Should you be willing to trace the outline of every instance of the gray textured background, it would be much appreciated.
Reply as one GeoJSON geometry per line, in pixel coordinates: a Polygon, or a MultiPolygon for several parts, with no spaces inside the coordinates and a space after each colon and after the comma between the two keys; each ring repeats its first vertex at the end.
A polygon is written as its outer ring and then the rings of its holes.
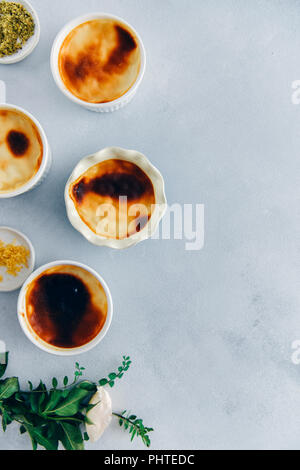
{"type": "MultiPolygon", "coordinates": [[[[128,408],[144,417],[146,424],[154,425],[153,447],[159,449],[272,448],[287,449],[300,447],[300,368],[291,363],[291,341],[300,338],[299,252],[300,196],[299,184],[300,106],[291,105],[291,82],[300,78],[300,0],[205,0],[32,0],[40,15],[42,32],[40,45],[26,61],[13,66],[0,66],[0,78],[7,82],[8,101],[28,109],[40,120],[48,135],[54,153],[54,162],[50,176],[40,188],[18,199],[1,202],[0,223],[23,230],[32,240],[37,250],[37,266],[56,259],[68,258],[87,263],[101,273],[111,288],[115,306],[115,317],[109,334],[95,350],[80,357],[89,378],[96,379],[117,366],[121,354],[131,354],[133,367],[113,392],[114,409],[128,408]],[[181,241],[148,241],[123,253],[90,246],[70,225],[66,218],[63,197],[64,183],[80,157],[110,145],[134,148],[145,153],[164,174],[169,203],[204,203],[206,207],[206,246],[201,252],[186,252],[181,241]],[[117,14],[132,23],[142,35],[148,55],[148,66],[145,79],[135,100],[122,111],[109,115],[93,114],[69,102],[54,85],[49,66],[50,48],[56,34],[66,21],[78,15],[97,10],[117,14]]],[[[0,338],[6,340],[11,356],[8,374],[34,380],[72,374],[74,359],[52,357],[36,349],[22,334],[16,316],[17,293],[0,295],[0,338]]],[[[94,448],[113,449],[132,448],[127,436],[114,423],[94,448]]],[[[30,442],[11,427],[6,436],[0,435],[0,449],[28,448],[30,442]]],[[[137,440],[134,448],[143,448],[137,440]]]]}

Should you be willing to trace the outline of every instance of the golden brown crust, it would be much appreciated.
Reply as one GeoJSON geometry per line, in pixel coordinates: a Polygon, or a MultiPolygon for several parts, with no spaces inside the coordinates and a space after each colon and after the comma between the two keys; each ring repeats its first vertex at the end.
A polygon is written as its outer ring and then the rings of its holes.
{"type": "Polygon", "coordinates": [[[107,297],[103,287],[96,277],[88,271],[80,267],[71,265],[51,267],[38,276],[28,287],[26,293],[26,316],[29,324],[38,337],[47,343],[56,347],[69,349],[80,347],[89,343],[100,333],[106,321],[108,309],[107,297]]]}
{"type": "Polygon", "coordinates": [[[97,19],[83,23],[71,31],[65,39],[61,47],[59,55],[59,67],[60,75],[67,89],[75,96],[84,101],[92,103],[104,103],[113,101],[124,95],[133,85],[137,79],[141,65],[141,55],[138,41],[133,32],[125,25],[113,19],[97,19]]]}

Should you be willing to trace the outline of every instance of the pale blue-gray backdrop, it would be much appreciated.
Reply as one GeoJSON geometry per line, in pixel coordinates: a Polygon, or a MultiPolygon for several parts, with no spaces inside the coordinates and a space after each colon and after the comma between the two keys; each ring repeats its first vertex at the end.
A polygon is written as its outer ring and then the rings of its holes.
{"type": "MultiPolygon", "coordinates": [[[[52,147],[54,160],[51,173],[43,185],[25,196],[0,203],[0,223],[22,230],[32,239],[37,252],[37,266],[56,259],[69,258],[89,264],[103,275],[111,289],[116,308],[111,330],[99,347],[79,358],[89,378],[96,379],[115,368],[123,354],[132,355],[132,368],[113,392],[114,409],[131,409],[154,427],[153,447],[157,449],[300,448],[300,368],[291,363],[291,342],[300,337],[299,187],[300,107],[291,103],[292,81],[300,78],[300,2],[296,0],[182,0],[31,0],[41,19],[41,41],[35,52],[23,62],[12,66],[0,66],[0,78],[6,80],[8,101],[30,110],[43,124],[52,147]],[[204,203],[206,208],[205,247],[201,252],[186,252],[182,241],[149,241],[122,253],[91,246],[67,222],[63,199],[64,183],[80,157],[110,145],[133,148],[145,153],[164,174],[169,203],[204,203]],[[51,45],[59,29],[69,20],[84,13],[98,10],[117,14],[132,23],[142,35],[148,55],[148,68],[141,88],[133,103],[116,114],[96,115],[78,107],[64,97],[54,84],[49,65],[51,45]]],[[[11,353],[8,374],[20,376],[23,384],[29,379],[36,383],[41,378],[48,383],[51,376],[72,375],[74,359],[52,357],[34,347],[20,330],[16,315],[17,293],[0,294],[0,338],[5,340],[11,353]]],[[[93,449],[140,449],[143,445],[137,441],[132,445],[115,422],[93,449]]],[[[24,449],[30,446],[27,437],[18,435],[16,427],[11,427],[5,436],[0,434],[0,449],[24,449]]]]}

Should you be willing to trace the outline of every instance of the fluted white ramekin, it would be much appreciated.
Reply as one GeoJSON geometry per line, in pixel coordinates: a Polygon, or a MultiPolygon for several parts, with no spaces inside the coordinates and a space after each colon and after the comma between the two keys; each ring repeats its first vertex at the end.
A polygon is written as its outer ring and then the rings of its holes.
{"type": "Polygon", "coordinates": [[[151,237],[156,232],[157,228],[167,209],[164,180],[158,169],[152,165],[148,159],[142,153],[132,150],[127,150],[116,147],[110,147],[102,150],[81,160],[75,168],[68,181],[65,188],[65,200],[68,218],[73,227],[77,230],[91,243],[98,246],[106,246],[117,250],[128,248],[151,237]],[[156,203],[151,217],[148,223],[140,232],[136,233],[125,239],[111,239],[98,235],[89,228],[81,218],[69,193],[70,185],[74,183],[77,179],[91,167],[99,163],[111,159],[115,159],[129,161],[141,168],[151,181],[154,189],[156,203]]]}
{"type": "Polygon", "coordinates": [[[0,109],[15,110],[22,113],[30,119],[36,126],[38,130],[42,140],[43,148],[43,156],[41,164],[39,169],[35,175],[26,183],[22,186],[15,189],[15,190],[3,192],[2,194],[0,191],[0,199],[5,199],[15,197],[25,193],[33,189],[38,186],[44,181],[48,174],[51,166],[52,160],[51,149],[46,135],[41,125],[37,119],[31,114],[20,107],[15,105],[6,104],[6,87],[4,82],[0,80],[0,109]]]}
{"type": "Polygon", "coordinates": [[[53,77],[58,87],[63,93],[67,97],[74,102],[91,111],[103,113],[116,111],[122,108],[132,100],[136,93],[144,77],[146,65],[146,54],[144,45],[140,36],[134,28],[129,23],[118,17],[110,14],[100,13],[93,13],[81,16],[67,23],[59,33],[54,41],[52,49],[50,63],[53,77]],[[138,40],[141,56],[141,65],[139,74],[134,84],[122,97],[107,103],[90,103],[80,99],[71,93],[65,85],[60,75],[59,68],[59,54],[63,43],[65,39],[72,30],[81,24],[90,21],[102,18],[109,18],[121,22],[131,30],[132,30],[138,40]]]}

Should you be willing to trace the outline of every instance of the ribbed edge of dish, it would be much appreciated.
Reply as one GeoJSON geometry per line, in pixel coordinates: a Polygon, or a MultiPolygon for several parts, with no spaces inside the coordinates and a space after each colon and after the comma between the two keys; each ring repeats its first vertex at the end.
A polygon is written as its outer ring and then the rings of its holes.
{"type": "Polygon", "coordinates": [[[136,94],[137,90],[135,90],[131,95],[126,97],[126,101],[125,98],[123,101],[105,108],[104,107],[100,108],[95,108],[94,106],[90,106],[88,103],[85,105],[83,104],[81,105],[90,111],[98,113],[111,113],[119,110],[123,108],[132,101],[134,97],[136,94]]]}
{"type": "Polygon", "coordinates": [[[157,228],[167,209],[167,201],[165,193],[165,187],[163,178],[158,169],[151,164],[147,157],[139,152],[132,150],[127,150],[117,147],[109,147],[82,159],[75,168],[68,181],[65,188],[65,199],[67,214],[70,222],[74,228],[78,231],[91,243],[98,246],[105,246],[119,250],[131,247],[151,237],[156,232],[157,228]],[[155,192],[156,206],[150,220],[144,229],[130,237],[122,240],[108,239],[95,234],[83,221],[79,215],[73,202],[69,195],[69,186],[80,177],[83,173],[96,164],[112,158],[130,161],[138,166],[145,172],[152,182],[155,192]]]}

